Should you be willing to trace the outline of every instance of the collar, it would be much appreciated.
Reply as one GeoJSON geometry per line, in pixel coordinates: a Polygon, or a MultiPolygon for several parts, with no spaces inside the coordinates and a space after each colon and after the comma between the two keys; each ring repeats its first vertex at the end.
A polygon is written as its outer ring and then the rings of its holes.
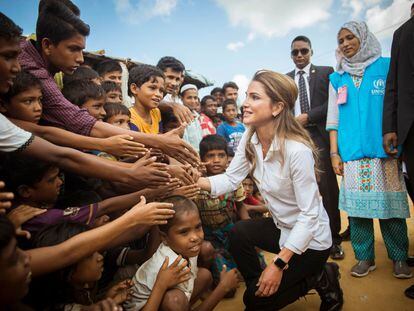
{"type": "MultiPolygon", "coordinates": [[[[269,151],[267,152],[276,152],[280,150],[280,146],[279,145],[276,137],[275,137],[272,142],[272,143],[269,148],[269,151]]],[[[259,140],[256,132],[255,132],[252,137],[251,140],[252,143],[257,146],[260,145],[261,147],[261,144],[259,140]]]]}
{"type": "Polygon", "coordinates": [[[28,40],[22,39],[20,45],[22,51],[20,55],[19,60],[22,66],[27,70],[35,72],[35,77],[42,79],[46,79],[53,76],[48,70],[45,62],[38,51],[35,46],[36,42],[32,40],[28,40]]]}
{"type": "Polygon", "coordinates": [[[312,64],[310,62],[307,66],[302,69],[300,69],[296,67],[295,70],[295,77],[298,73],[298,72],[302,70],[303,71],[308,75],[310,74],[310,69],[312,64]]]}

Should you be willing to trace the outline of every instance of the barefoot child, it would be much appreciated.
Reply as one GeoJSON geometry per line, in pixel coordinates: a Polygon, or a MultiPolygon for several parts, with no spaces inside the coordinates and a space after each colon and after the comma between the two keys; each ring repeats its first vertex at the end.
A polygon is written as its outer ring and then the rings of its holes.
{"type": "MultiPolygon", "coordinates": [[[[189,310],[191,305],[211,286],[212,280],[210,272],[204,268],[197,268],[197,260],[204,237],[202,226],[197,207],[192,201],[180,196],[169,197],[165,202],[174,203],[175,216],[165,225],[160,226],[162,241],[154,256],[139,268],[133,279],[132,296],[125,306],[127,310],[156,310],[160,309],[167,310],[189,310]],[[173,263],[172,267],[179,267],[175,271],[178,275],[175,282],[160,282],[161,275],[166,269],[166,261],[173,263]]],[[[226,272],[224,268],[219,284],[197,309],[202,310],[212,310],[227,293],[237,286],[237,275],[235,269],[226,272]]]]}

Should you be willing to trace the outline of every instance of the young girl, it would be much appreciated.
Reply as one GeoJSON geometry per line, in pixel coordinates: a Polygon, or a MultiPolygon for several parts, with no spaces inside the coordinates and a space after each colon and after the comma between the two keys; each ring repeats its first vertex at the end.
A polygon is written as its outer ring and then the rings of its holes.
{"type": "MultiPolygon", "coordinates": [[[[199,299],[201,294],[208,290],[212,282],[211,272],[204,268],[197,268],[197,260],[204,237],[202,226],[197,207],[192,201],[180,196],[174,196],[164,201],[174,204],[175,216],[165,225],[160,226],[162,241],[154,256],[139,268],[133,279],[132,298],[125,304],[126,310],[156,310],[160,309],[167,310],[189,310],[191,305],[199,299]],[[173,263],[173,267],[177,267],[176,271],[178,275],[176,282],[161,282],[160,275],[169,263],[173,263]]],[[[212,310],[227,293],[237,286],[237,275],[235,269],[228,271],[223,269],[220,282],[211,294],[199,305],[199,310],[212,310]]]]}
{"type": "Polygon", "coordinates": [[[249,173],[257,183],[272,217],[246,220],[237,222],[230,234],[230,250],[246,283],[246,291],[244,295],[246,310],[279,310],[305,294],[314,287],[322,298],[321,310],[340,310],[343,303],[342,292],[338,281],[339,267],[334,263],[326,264],[332,242],[328,217],[320,198],[315,173],[315,149],[313,143],[305,129],[295,119],[291,112],[297,97],[298,92],[294,81],[285,75],[262,69],[255,74],[247,90],[247,96],[243,105],[244,121],[249,128],[242,137],[234,158],[226,172],[222,174],[199,179],[199,186],[216,196],[236,189],[249,173]],[[264,270],[261,268],[255,247],[277,254],[264,270]]]}

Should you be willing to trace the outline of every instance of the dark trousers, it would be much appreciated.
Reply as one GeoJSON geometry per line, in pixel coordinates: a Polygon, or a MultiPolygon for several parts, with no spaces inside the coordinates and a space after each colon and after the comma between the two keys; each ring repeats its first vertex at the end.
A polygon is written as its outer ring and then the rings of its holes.
{"type": "Polygon", "coordinates": [[[410,185],[409,189],[414,189],[414,123],[413,123],[409,131],[406,139],[403,146],[404,160],[407,169],[407,173],[410,185]]]}
{"type": "Polygon", "coordinates": [[[246,289],[243,299],[247,310],[267,310],[272,311],[280,309],[293,302],[305,295],[310,289],[314,288],[316,277],[322,270],[329,255],[329,249],[323,251],[309,250],[300,255],[294,255],[289,262],[289,268],[283,272],[283,276],[278,291],[273,295],[269,297],[256,297],[257,283],[262,271],[255,247],[273,253],[280,253],[279,245],[280,231],[275,225],[272,218],[259,218],[247,220],[237,222],[230,235],[230,251],[235,260],[239,270],[243,276],[246,283],[246,289]]]}
{"type": "Polygon", "coordinates": [[[326,136],[324,137],[316,126],[309,127],[306,127],[313,141],[319,150],[319,167],[322,172],[320,174],[318,184],[319,190],[322,197],[324,207],[329,217],[331,232],[334,246],[341,244],[342,240],[339,234],[341,229],[341,225],[340,212],[338,207],[339,195],[339,190],[336,176],[333,170],[330,158],[330,150],[329,143],[326,136]]]}

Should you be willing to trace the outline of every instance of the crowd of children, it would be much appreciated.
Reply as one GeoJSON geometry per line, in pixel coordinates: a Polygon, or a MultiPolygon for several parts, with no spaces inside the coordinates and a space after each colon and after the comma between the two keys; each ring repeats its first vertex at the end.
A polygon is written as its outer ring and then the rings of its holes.
{"type": "MultiPolygon", "coordinates": [[[[0,308],[23,308],[41,310],[107,310],[122,307],[128,310],[187,310],[195,303],[198,310],[212,310],[222,298],[233,296],[241,277],[228,250],[228,233],[237,220],[263,216],[266,210],[260,198],[253,199],[252,185],[246,192],[241,184],[237,191],[216,198],[200,190],[196,183],[200,175],[210,176],[224,172],[244,131],[237,104],[237,85],[231,81],[200,99],[197,85],[184,83],[185,66],[174,57],[163,57],[156,66],[142,64],[130,67],[128,73],[128,94],[134,104],[129,108],[124,104],[121,85],[123,69],[117,61],[105,60],[93,67],[83,63],[82,50],[89,28],[79,17],[79,9],[70,1],[44,0],[39,3],[39,20],[37,26],[37,41],[23,39],[19,26],[1,13],[1,49],[18,44],[22,47],[12,57],[19,62],[11,80],[1,93],[0,111],[11,122],[55,144],[75,149],[128,168],[134,163],[139,168],[140,182],[133,184],[75,173],[69,169],[61,169],[59,164],[26,155],[21,147],[11,153],[2,153],[0,172],[1,187],[0,278],[0,308]],[[165,138],[178,135],[185,141],[186,157],[166,152],[161,144],[142,143],[137,133],[152,134],[165,138]],[[67,44],[73,52],[70,57],[57,58],[56,50],[67,44]],[[62,88],[53,80],[54,73],[63,72],[62,88]],[[189,152],[199,152],[200,161],[196,166],[189,152]],[[52,25],[59,30],[58,34],[45,28],[52,25]],[[109,135],[101,128],[105,123],[111,131],[109,135]],[[7,286],[11,291],[2,291],[7,286]]],[[[258,256],[263,262],[263,257],[258,249],[258,256]]]]}

